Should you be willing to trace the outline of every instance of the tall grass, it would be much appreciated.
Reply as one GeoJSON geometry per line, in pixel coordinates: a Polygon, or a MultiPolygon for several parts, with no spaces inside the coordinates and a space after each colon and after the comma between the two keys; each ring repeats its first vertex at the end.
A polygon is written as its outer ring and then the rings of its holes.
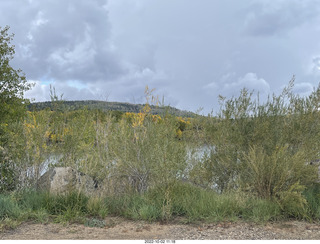
{"type": "Polygon", "coordinates": [[[164,186],[153,189],[142,195],[135,194],[131,195],[108,197],[106,200],[110,214],[121,215],[128,218],[135,219],[140,219],[152,221],[157,220],[165,221],[174,219],[176,217],[183,217],[187,222],[202,221],[222,221],[231,220],[229,221],[242,220],[260,222],[282,218],[281,208],[277,204],[271,201],[253,197],[236,192],[221,195],[214,192],[196,187],[189,184],[178,183],[171,186],[164,186]],[[166,194],[169,189],[169,198],[166,194]]]}
{"type": "Polygon", "coordinates": [[[303,192],[303,194],[305,197],[307,204],[307,209],[308,215],[310,219],[320,220],[320,185],[319,183],[307,189],[303,192]]]}
{"type": "Polygon", "coordinates": [[[31,220],[43,223],[50,221],[62,223],[79,223],[94,227],[103,227],[105,224],[104,218],[108,215],[122,216],[129,219],[150,221],[171,221],[177,218],[184,223],[196,222],[247,221],[259,223],[263,223],[270,221],[289,219],[293,217],[301,219],[320,221],[320,187],[316,186],[306,189],[303,193],[306,199],[304,210],[301,210],[300,215],[296,215],[295,202],[286,203],[294,205],[293,212],[291,206],[286,206],[270,199],[265,199],[238,191],[232,191],[223,194],[219,194],[211,190],[206,190],[188,183],[176,182],[171,183],[155,187],[142,194],[135,192],[125,194],[109,195],[102,198],[90,197],[85,196],[76,192],[62,195],[54,195],[44,192],[39,192],[31,190],[0,195],[0,229],[7,227],[13,227],[22,221],[31,220]]]}
{"type": "Polygon", "coordinates": [[[100,219],[106,217],[108,210],[104,201],[93,197],[91,198],[77,192],[72,192],[62,195],[50,194],[47,192],[38,192],[34,190],[23,190],[25,191],[14,192],[10,194],[0,194],[0,224],[5,224],[10,226],[11,223],[25,221],[29,219],[43,223],[53,220],[52,221],[65,223],[72,222],[84,223],[89,218],[95,218],[100,219]]]}
{"type": "Polygon", "coordinates": [[[20,207],[18,206],[17,202],[13,201],[10,197],[11,196],[1,195],[0,196],[0,220],[3,220],[7,218],[18,218],[21,213],[22,212],[20,207]]]}

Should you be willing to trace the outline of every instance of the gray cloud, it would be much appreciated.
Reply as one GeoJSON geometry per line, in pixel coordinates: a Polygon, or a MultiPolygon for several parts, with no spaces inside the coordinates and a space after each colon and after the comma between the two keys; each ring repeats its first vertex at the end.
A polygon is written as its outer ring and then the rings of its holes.
{"type": "Polygon", "coordinates": [[[111,80],[126,72],[126,71],[116,54],[112,49],[112,43],[110,43],[110,32],[111,26],[108,19],[108,13],[105,7],[106,1],[97,0],[93,1],[66,1],[66,4],[61,4],[61,1],[31,1],[22,14],[25,14],[24,18],[28,24],[23,26],[27,28],[22,31],[18,30],[16,36],[18,58],[16,64],[23,69],[28,71],[28,76],[32,79],[39,79],[45,77],[50,77],[50,79],[66,80],[70,79],[85,82],[93,82],[97,80],[111,80]]]}
{"type": "Polygon", "coordinates": [[[315,57],[314,59],[313,57],[312,63],[313,65],[312,70],[314,74],[319,75],[320,75],[320,57],[315,57]]]}
{"type": "Polygon", "coordinates": [[[286,35],[287,32],[304,24],[312,22],[314,18],[318,17],[319,11],[318,1],[312,0],[306,0],[302,1],[296,0],[287,1],[277,0],[269,1],[263,0],[254,1],[254,2],[247,10],[248,12],[246,17],[244,29],[248,34],[260,36],[279,35],[286,35]]]}
{"type": "Polygon", "coordinates": [[[200,1],[168,0],[155,1],[145,0],[68,0],[62,1],[50,0],[46,1],[34,0],[25,1],[23,6],[19,0],[2,0],[0,4],[0,9],[4,10],[0,16],[0,26],[8,24],[15,34],[16,54],[14,65],[23,69],[30,80],[35,80],[37,84],[34,90],[29,92],[29,97],[34,97],[39,100],[48,98],[49,83],[54,84],[59,93],[64,93],[66,99],[96,99],[132,102],[143,102],[144,86],[156,88],[156,94],[164,95],[167,103],[181,108],[195,111],[200,107],[204,107],[207,112],[217,106],[217,95],[231,96],[239,94],[239,90],[244,87],[258,91],[265,94],[279,91],[296,74],[296,93],[305,94],[320,81],[319,61],[320,11],[316,0],[254,0],[230,0],[220,1],[204,0],[200,1]]]}
{"type": "Polygon", "coordinates": [[[312,84],[308,83],[300,83],[296,84],[294,88],[294,92],[298,93],[299,95],[304,96],[310,95],[310,94],[313,90],[314,86],[313,88],[312,84]]]}
{"type": "Polygon", "coordinates": [[[246,88],[249,92],[254,91],[256,94],[259,93],[261,98],[266,99],[268,95],[271,92],[270,85],[265,79],[259,78],[257,74],[249,72],[242,77],[240,77],[234,73],[230,73],[223,75],[219,81],[210,83],[204,86],[203,89],[207,92],[218,91],[221,95],[229,97],[239,95],[240,89],[246,88]]]}

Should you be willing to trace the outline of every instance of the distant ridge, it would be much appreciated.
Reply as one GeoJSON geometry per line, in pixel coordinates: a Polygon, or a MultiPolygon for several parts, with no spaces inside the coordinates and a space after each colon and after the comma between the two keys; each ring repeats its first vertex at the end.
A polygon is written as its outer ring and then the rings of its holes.
{"type": "MultiPolygon", "coordinates": [[[[83,100],[81,101],[66,101],[50,102],[52,101],[30,103],[28,106],[28,111],[37,111],[47,109],[53,110],[57,103],[59,104],[59,108],[61,108],[72,111],[86,108],[90,110],[95,110],[95,109],[103,111],[112,111],[129,112],[138,113],[143,110],[144,104],[134,104],[119,102],[110,102],[94,100],[83,100]]],[[[193,117],[196,115],[192,112],[182,110],[169,106],[157,106],[151,105],[151,114],[162,114],[167,113],[183,117],[193,117]]]]}

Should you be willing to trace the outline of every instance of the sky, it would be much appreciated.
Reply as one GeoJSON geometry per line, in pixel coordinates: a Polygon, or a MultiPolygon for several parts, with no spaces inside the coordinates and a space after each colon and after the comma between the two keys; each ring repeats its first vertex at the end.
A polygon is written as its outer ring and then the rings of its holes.
{"type": "Polygon", "coordinates": [[[294,92],[302,96],[310,94],[320,81],[320,0],[145,0],[0,0],[0,27],[10,26],[9,32],[15,34],[13,42],[16,52],[11,66],[22,69],[30,83],[34,83],[34,88],[26,93],[26,97],[38,101],[50,101],[50,86],[54,87],[58,95],[63,95],[64,100],[96,100],[141,103],[145,102],[144,90],[146,86],[155,89],[154,94],[167,105],[204,114],[218,110],[218,95],[229,98],[239,95],[241,89],[245,88],[259,92],[262,97],[274,93],[279,93],[295,75],[295,85],[294,92]]]}

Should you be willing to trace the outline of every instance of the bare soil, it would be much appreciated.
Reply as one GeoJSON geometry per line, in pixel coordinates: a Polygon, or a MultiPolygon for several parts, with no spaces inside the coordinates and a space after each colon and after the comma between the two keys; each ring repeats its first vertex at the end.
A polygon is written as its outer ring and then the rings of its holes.
{"type": "Polygon", "coordinates": [[[117,217],[106,217],[106,227],[102,228],[94,227],[87,227],[82,224],[70,224],[66,225],[53,223],[43,224],[28,222],[23,223],[15,229],[0,231],[0,240],[71,240],[160,240],[271,240],[275,239],[286,240],[320,240],[320,223],[313,223],[296,221],[278,222],[262,224],[245,223],[241,222],[231,223],[232,222],[215,223],[182,224],[176,221],[176,223],[152,223],[141,221],[132,221],[117,217]]]}

